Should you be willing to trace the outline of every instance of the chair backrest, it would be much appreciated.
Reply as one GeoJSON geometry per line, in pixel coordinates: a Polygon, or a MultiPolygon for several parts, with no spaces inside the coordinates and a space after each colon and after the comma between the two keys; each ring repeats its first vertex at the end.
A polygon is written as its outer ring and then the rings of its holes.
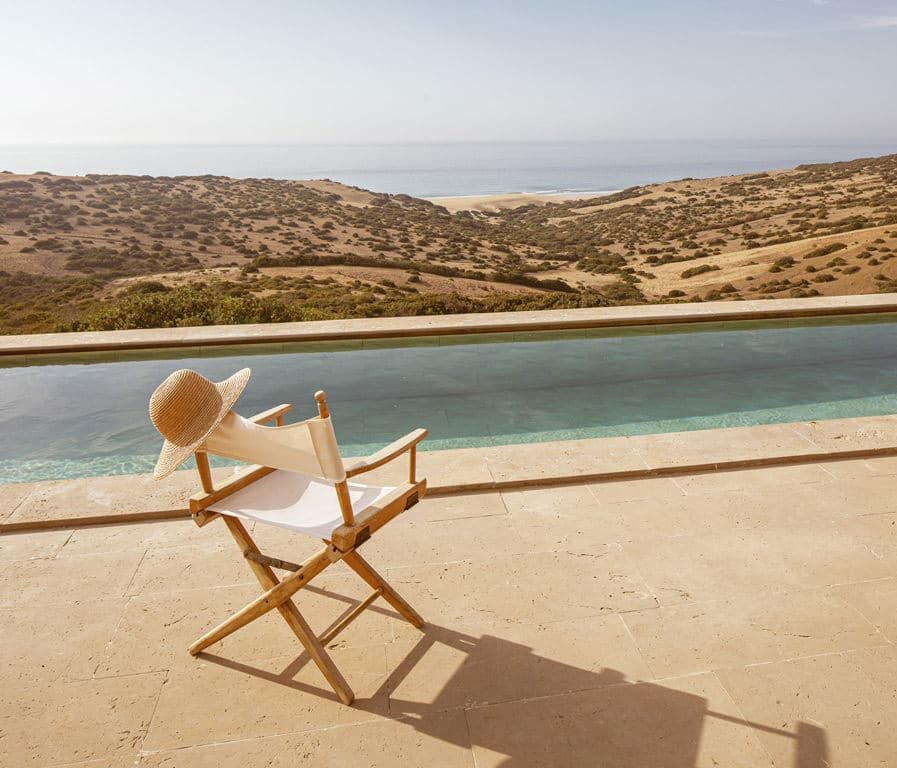
{"type": "Polygon", "coordinates": [[[205,492],[212,489],[206,453],[260,465],[264,467],[289,471],[321,478],[333,483],[345,524],[354,525],[354,515],[347,485],[346,471],[340,454],[324,393],[319,391],[315,395],[319,413],[317,417],[289,425],[269,427],[252,422],[231,410],[210,435],[196,455],[199,473],[205,492]]]}
{"type": "Polygon", "coordinates": [[[270,427],[256,424],[231,411],[206,440],[204,449],[209,453],[227,458],[318,477],[334,482],[345,480],[346,475],[330,418],[316,418],[283,426],[270,427]]]}

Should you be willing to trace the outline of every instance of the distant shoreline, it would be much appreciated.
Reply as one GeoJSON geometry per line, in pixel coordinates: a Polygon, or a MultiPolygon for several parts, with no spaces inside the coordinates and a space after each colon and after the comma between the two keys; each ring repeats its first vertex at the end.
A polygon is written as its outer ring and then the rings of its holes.
{"type": "Polygon", "coordinates": [[[459,195],[490,196],[528,189],[538,195],[565,192],[616,190],[686,178],[714,178],[891,154],[897,152],[897,139],[877,141],[859,140],[852,142],[723,140],[550,142],[451,144],[336,145],[257,145],[29,146],[0,144],[0,168],[18,172],[49,171],[57,175],[124,174],[160,176],[223,175],[236,180],[273,178],[294,180],[324,178],[380,193],[405,194],[420,198],[447,198],[459,195]]]}

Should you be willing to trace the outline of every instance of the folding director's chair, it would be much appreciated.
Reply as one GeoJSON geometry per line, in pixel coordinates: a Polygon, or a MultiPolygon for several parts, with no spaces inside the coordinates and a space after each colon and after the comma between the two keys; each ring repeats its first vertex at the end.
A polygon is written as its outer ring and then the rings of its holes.
{"type": "Polygon", "coordinates": [[[323,647],[381,596],[405,619],[417,628],[424,626],[422,618],[360,555],[356,549],[393,518],[418,502],[426,492],[426,480],[416,480],[416,445],[428,435],[426,429],[415,430],[362,461],[346,469],[338,450],[324,391],[315,393],[318,417],[283,426],[283,417],[293,406],[284,404],[246,420],[231,410],[195,455],[203,491],[189,499],[193,519],[200,527],[221,516],[265,592],[188,647],[193,656],[271,610],[277,609],[344,704],[352,704],[354,693],[323,647]],[[367,598],[346,613],[323,636],[316,636],[291,598],[329,566],[341,559],[374,590],[367,598]],[[262,554],[248,533],[243,520],[273,525],[323,539],[325,547],[300,564],[262,554]],[[407,452],[409,459],[408,482],[393,488],[352,483],[347,480],[387,464],[407,452]],[[207,453],[254,463],[218,487],[213,487],[207,453]],[[281,581],[273,569],[290,571],[281,581]],[[272,421],[277,426],[262,426],[272,421]]]}

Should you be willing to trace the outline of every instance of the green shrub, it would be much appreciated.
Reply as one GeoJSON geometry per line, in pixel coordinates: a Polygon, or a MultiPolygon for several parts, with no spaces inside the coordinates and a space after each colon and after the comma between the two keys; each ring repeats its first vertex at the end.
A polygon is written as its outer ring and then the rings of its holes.
{"type": "Polygon", "coordinates": [[[838,242],[822,246],[814,249],[802,257],[805,259],[810,259],[822,257],[847,248],[846,244],[838,242]]]}
{"type": "Polygon", "coordinates": [[[604,250],[599,252],[585,257],[579,260],[577,264],[577,268],[583,271],[600,274],[609,274],[617,272],[622,267],[626,266],[626,260],[623,256],[609,251],[604,250]]]}
{"type": "Polygon", "coordinates": [[[770,267],[768,271],[772,273],[776,273],[782,271],[782,269],[790,267],[795,264],[795,260],[791,257],[783,257],[776,260],[770,267]]]}
{"type": "Polygon", "coordinates": [[[683,279],[687,279],[698,275],[713,271],[721,270],[719,266],[707,264],[703,264],[684,270],[680,276],[683,279]]]}

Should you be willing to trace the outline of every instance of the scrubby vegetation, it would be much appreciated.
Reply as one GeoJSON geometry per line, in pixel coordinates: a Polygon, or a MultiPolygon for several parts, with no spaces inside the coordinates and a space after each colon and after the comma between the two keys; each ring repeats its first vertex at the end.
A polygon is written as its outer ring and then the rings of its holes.
{"type": "Polygon", "coordinates": [[[502,210],[457,212],[405,195],[378,194],[325,181],[306,182],[198,177],[0,175],[0,333],[249,322],[609,305],[625,303],[756,298],[892,290],[897,279],[897,155],[737,177],[703,180],[689,179],[629,189],[611,196],[502,210]]]}
{"type": "Polygon", "coordinates": [[[70,324],[69,330],[115,330],[141,328],[276,322],[386,316],[427,315],[605,306],[621,298],[612,290],[604,294],[594,291],[570,294],[544,293],[517,296],[502,294],[480,299],[455,293],[418,295],[411,298],[393,295],[380,298],[372,294],[360,300],[341,291],[320,291],[301,301],[292,301],[288,298],[262,299],[235,285],[209,286],[187,285],[160,291],[138,291],[103,304],[81,320],[70,324]]]}

